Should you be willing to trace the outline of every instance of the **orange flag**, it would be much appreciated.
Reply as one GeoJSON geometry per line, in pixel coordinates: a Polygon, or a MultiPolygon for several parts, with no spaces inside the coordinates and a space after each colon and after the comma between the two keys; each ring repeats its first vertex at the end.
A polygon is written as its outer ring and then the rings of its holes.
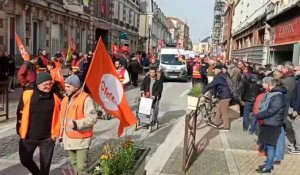
{"type": "Polygon", "coordinates": [[[30,59],[30,57],[28,53],[22,43],[22,42],[19,37],[17,33],[15,33],[17,45],[18,45],[22,58],[26,61],[29,61],[30,59]]]}
{"type": "Polygon", "coordinates": [[[90,91],[93,100],[97,102],[107,113],[119,119],[120,123],[118,131],[118,137],[123,133],[123,128],[133,125],[137,122],[136,118],[132,111],[128,105],[123,87],[123,86],[119,80],[116,70],[108,53],[105,47],[101,38],[100,38],[97,44],[88,73],[87,72],[86,83],[90,91]]]}

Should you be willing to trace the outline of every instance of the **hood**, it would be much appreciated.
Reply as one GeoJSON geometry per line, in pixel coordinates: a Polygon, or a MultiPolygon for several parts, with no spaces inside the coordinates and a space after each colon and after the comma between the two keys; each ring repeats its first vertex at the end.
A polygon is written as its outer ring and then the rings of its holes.
{"type": "Polygon", "coordinates": [[[273,88],[270,92],[282,92],[283,94],[287,94],[287,90],[286,87],[282,86],[277,86],[273,88]]]}

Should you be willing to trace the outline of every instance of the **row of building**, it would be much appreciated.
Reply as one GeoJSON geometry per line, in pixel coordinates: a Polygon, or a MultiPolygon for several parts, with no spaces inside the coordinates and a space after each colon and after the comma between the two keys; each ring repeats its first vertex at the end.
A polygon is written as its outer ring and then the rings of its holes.
{"type": "Polygon", "coordinates": [[[127,46],[131,52],[141,51],[150,52],[157,52],[162,43],[179,42],[180,46],[186,49],[190,46],[189,31],[188,25],[179,19],[171,17],[167,18],[154,0],[0,0],[0,50],[7,50],[12,55],[18,55],[19,53],[15,40],[15,33],[17,33],[30,53],[37,54],[39,49],[46,49],[52,55],[61,50],[68,48],[70,39],[73,38],[78,52],[86,52],[94,49],[99,37],[101,36],[106,46],[110,49],[112,44],[127,46]]]}
{"type": "Polygon", "coordinates": [[[298,66],[300,58],[300,0],[233,0],[229,1],[220,0],[216,0],[215,7],[215,15],[211,41],[214,48],[213,51],[215,55],[223,55],[225,59],[238,58],[250,62],[261,64],[271,63],[275,65],[287,61],[291,61],[298,66]]]}

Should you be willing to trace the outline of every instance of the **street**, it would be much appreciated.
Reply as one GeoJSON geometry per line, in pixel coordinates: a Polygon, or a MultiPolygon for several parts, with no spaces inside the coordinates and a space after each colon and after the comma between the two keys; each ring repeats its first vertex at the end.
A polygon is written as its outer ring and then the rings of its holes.
{"type": "MultiPolygon", "coordinates": [[[[148,129],[142,128],[137,131],[134,131],[134,127],[128,128],[124,132],[120,139],[117,137],[118,119],[106,120],[98,120],[98,121],[94,128],[94,136],[89,154],[89,163],[93,163],[100,155],[102,146],[108,143],[112,144],[116,141],[119,141],[127,137],[129,137],[139,145],[145,147],[150,147],[151,150],[147,157],[148,166],[147,164],[145,169],[149,168],[149,172],[159,171],[163,168],[161,164],[153,155],[157,155],[156,151],[161,151],[168,150],[169,154],[173,152],[170,148],[166,148],[166,144],[179,143],[184,139],[178,136],[166,141],[167,136],[178,129],[178,121],[182,120],[186,113],[186,95],[190,87],[190,83],[176,82],[165,82],[162,98],[160,102],[159,121],[159,129],[150,133],[149,133],[148,129]],[[165,144],[160,149],[161,143],[165,144]]],[[[20,163],[18,153],[18,142],[19,138],[16,134],[15,129],[15,121],[10,121],[9,123],[1,124],[0,137],[0,175],[17,175],[30,174],[20,163]]],[[[57,143],[53,156],[50,174],[56,175],[62,173],[62,169],[67,169],[70,165],[67,153],[57,143]]],[[[135,100],[139,93],[139,88],[132,88],[126,92],[127,99],[134,112],[137,107],[135,100]]],[[[34,159],[38,161],[38,153],[36,150],[34,159]]],[[[183,138],[183,124],[180,124],[181,130],[181,134],[183,138]]],[[[14,115],[15,109],[11,109],[10,115],[14,115]]],[[[158,159],[164,164],[167,160],[158,159]]]]}

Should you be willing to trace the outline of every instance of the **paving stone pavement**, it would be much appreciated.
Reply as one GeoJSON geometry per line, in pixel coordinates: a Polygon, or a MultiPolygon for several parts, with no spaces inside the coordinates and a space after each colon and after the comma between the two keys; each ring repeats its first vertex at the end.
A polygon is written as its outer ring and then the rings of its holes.
{"type": "MultiPolygon", "coordinates": [[[[236,107],[231,107],[229,114],[231,122],[231,128],[229,132],[220,131],[220,132],[215,129],[205,125],[201,119],[198,119],[198,128],[196,138],[196,146],[197,150],[194,158],[191,159],[190,166],[186,174],[191,175],[218,175],[216,174],[224,175],[231,174],[238,175],[253,175],[257,174],[255,170],[257,166],[263,164],[267,157],[262,157],[257,155],[257,151],[255,149],[257,139],[257,135],[250,135],[247,133],[242,131],[242,121],[238,120],[238,115],[236,107]]],[[[296,175],[300,174],[300,155],[291,155],[287,153],[281,165],[276,165],[274,171],[270,174],[279,175],[296,175]]],[[[185,174],[181,171],[183,152],[183,143],[180,144],[172,154],[160,174],[165,175],[185,174]]]]}

